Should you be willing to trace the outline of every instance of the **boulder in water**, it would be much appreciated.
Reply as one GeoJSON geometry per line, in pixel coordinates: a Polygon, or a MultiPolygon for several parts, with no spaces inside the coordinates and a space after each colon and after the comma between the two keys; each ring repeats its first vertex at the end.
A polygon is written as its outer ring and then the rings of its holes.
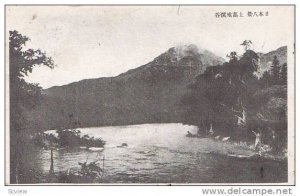
{"type": "Polygon", "coordinates": [[[116,146],[120,148],[127,147],[128,147],[128,144],[127,143],[123,143],[119,146],[116,146]]]}

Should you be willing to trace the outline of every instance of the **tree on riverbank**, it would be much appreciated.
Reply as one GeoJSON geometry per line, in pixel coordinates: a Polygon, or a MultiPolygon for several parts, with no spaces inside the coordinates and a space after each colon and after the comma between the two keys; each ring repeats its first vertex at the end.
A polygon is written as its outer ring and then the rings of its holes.
{"type": "Polygon", "coordinates": [[[200,131],[205,132],[212,126],[216,135],[229,136],[235,140],[249,140],[254,141],[254,137],[251,131],[262,132],[262,138],[265,143],[275,146],[275,143],[284,148],[286,148],[285,138],[287,137],[286,116],[286,95],[284,90],[286,86],[278,87],[278,84],[281,85],[287,84],[281,82],[286,76],[285,67],[280,73],[279,63],[275,56],[271,72],[272,74],[265,73],[262,78],[257,77],[257,73],[259,69],[259,55],[248,47],[240,58],[236,58],[236,53],[231,53],[229,62],[222,63],[222,65],[207,67],[204,73],[197,76],[195,82],[189,86],[189,90],[182,100],[183,105],[186,110],[186,118],[185,123],[196,125],[200,128],[200,131]]]}
{"type": "Polygon", "coordinates": [[[71,148],[88,147],[86,148],[93,147],[104,147],[105,143],[104,139],[99,138],[91,137],[87,134],[82,136],[80,130],[72,129],[67,129],[65,130],[60,130],[56,131],[56,135],[52,134],[53,133],[49,134],[42,132],[36,133],[33,137],[34,145],[35,143],[36,147],[42,148],[46,148],[47,149],[54,146],[58,148],[71,148]]]}
{"type": "Polygon", "coordinates": [[[27,140],[28,135],[24,132],[27,132],[26,127],[27,120],[25,116],[26,111],[34,108],[39,103],[42,96],[41,93],[42,88],[38,84],[25,82],[24,77],[31,73],[34,67],[42,65],[53,69],[55,65],[51,57],[48,57],[45,52],[44,52],[39,49],[36,50],[32,49],[26,49],[25,45],[30,39],[27,37],[14,30],[9,32],[9,72],[10,108],[10,183],[18,183],[23,180],[20,178],[26,178],[26,175],[22,173],[24,167],[26,167],[26,155],[28,154],[29,146],[30,145],[27,140]]]}

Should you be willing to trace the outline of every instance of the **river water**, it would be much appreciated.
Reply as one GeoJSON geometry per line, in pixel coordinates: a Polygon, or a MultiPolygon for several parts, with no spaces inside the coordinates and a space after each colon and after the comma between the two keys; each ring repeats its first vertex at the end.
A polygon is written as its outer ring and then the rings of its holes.
{"type": "MultiPolygon", "coordinates": [[[[102,152],[95,152],[85,149],[59,149],[54,151],[54,171],[65,171],[71,168],[79,168],[78,162],[91,161],[98,161],[99,166],[104,167],[104,172],[102,181],[105,183],[255,183],[287,182],[287,163],[283,161],[265,160],[248,160],[226,156],[229,151],[238,154],[244,152],[231,144],[230,142],[222,142],[207,138],[202,139],[184,137],[187,131],[196,133],[197,127],[179,124],[146,124],[140,125],[106,127],[80,128],[81,133],[96,137],[100,137],[107,142],[102,152]],[[123,143],[128,144],[128,147],[118,148],[123,143]]],[[[50,154],[49,150],[42,150],[36,163],[43,173],[48,173],[50,166],[50,154]]]]}

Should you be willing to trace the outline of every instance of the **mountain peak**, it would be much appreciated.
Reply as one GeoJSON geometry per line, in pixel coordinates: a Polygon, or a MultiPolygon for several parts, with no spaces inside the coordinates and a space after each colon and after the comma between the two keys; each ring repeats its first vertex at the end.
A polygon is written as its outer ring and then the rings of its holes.
{"type": "Polygon", "coordinates": [[[174,72],[187,72],[192,75],[197,75],[204,72],[207,66],[214,66],[220,64],[222,64],[225,60],[215,55],[211,52],[207,50],[203,50],[198,48],[195,44],[190,44],[188,45],[181,45],[174,47],[169,48],[167,51],[154,58],[154,60],[146,64],[134,69],[129,70],[126,72],[119,75],[125,77],[132,76],[137,74],[142,76],[142,77],[146,78],[145,75],[155,73],[156,76],[161,74],[165,75],[169,75],[174,72]]]}
{"type": "Polygon", "coordinates": [[[222,58],[215,55],[211,52],[210,51],[198,48],[196,45],[192,44],[187,44],[189,45],[179,45],[175,47],[173,47],[169,49],[164,53],[155,58],[153,62],[157,65],[170,65],[196,67],[209,66],[213,66],[218,64],[222,64],[225,60],[222,58]]]}
{"type": "Polygon", "coordinates": [[[177,58],[179,60],[185,57],[191,56],[195,56],[199,55],[199,49],[196,45],[192,44],[188,44],[190,45],[181,45],[174,47],[170,48],[168,51],[168,53],[175,55],[177,58]]]}

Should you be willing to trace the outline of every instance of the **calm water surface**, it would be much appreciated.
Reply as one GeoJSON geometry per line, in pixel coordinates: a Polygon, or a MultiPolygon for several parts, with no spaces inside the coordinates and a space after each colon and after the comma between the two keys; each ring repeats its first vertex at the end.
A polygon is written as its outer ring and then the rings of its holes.
{"type": "MultiPolygon", "coordinates": [[[[71,168],[79,168],[78,162],[91,161],[99,160],[99,166],[103,167],[103,157],[104,159],[104,167],[103,182],[108,183],[239,183],[262,182],[287,182],[287,163],[269,160],[248,160],[223,156],[229,151],[239,153],[239,149],[231,144],[222,142],[207,138],[200,139],[184,137],[187,131],[194,132],[198,131],[196,127],[179,124],[147,124],[141,125],[110,127],[80,128],[79,130],[84,134],[96,137],[100,137],[106,141],[105,149],[101,152],[93,152],[83,149],[72,150],[64,149],[55,150],[54,155],[54,167],[55,171],[65,171],[71,168]],[[129,147],[123,148],[117,148],[123,143],[127,143],[129,147]]],[[[42,150],[36,164],[41,169],[44,174],[48,173],[50,166],[50,154],[49,150],[42,150]]]]}

